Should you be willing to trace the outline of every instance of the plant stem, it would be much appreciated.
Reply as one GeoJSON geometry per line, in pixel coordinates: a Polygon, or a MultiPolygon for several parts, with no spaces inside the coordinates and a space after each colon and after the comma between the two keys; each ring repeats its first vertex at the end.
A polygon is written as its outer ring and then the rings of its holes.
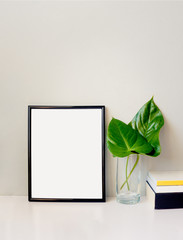
{"type": "MultiPolygon", "coordinates": [[[[121,191],[122,189],[127,182],[127,187],[128,185],[128,179],[129,179],[131,175],[138,163],[139,159],[139,154],[137,154],[137,158],[135,163],[128,176],[125,181],[122,185],[120,189],[121,191]]],[[[128,190],[129,190],[129,189],[128,188],[128,190]]]]}
{"type": "Polygon", "coordinates": [[[128,168],[129,156],[131,155],[128,155],[126,163],[126,180],[128,191],[130,190],[129,184],[128,181],[128,173],[127,172],[128,168]]]}

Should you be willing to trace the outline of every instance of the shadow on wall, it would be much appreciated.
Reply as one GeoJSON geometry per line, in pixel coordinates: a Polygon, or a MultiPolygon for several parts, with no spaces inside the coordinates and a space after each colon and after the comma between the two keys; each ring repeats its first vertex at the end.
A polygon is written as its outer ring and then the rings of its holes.
{"type": "Polygon", "coordinates": [[[183,135],[180,130],[175,127],[177,126],[174,126],[164,117],[165,124],[164,125],[160,132],[161,153],[158,157],[149,159],[149,169],[156,170],[182,170],[183,168],[183,162],[181,158],[179,157],[183,155],[183,147],[181,143],[183,142],[183,135]]]}

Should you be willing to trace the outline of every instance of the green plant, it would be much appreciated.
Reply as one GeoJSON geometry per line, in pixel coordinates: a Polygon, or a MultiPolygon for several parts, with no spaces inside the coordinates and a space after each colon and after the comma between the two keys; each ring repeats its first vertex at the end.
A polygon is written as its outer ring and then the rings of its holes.
{"type": "Polygon", "coordinates": [[[157,106],[154,102],[153,96],[147,103],[143,105],[129,124],[125,124],[125,123],[117,119],[113,118],[109,124],[107,134],[107,146],[109,150],[113,155],[115,157],[127,157],[126,170],[126,181],[121,185],[121,190],[126,183],[129,191],[128,180],[136,166],[139,160],[139,154],[155,157],[159,155],[161,151],[161,148],[159,138],[159,133],[161,128],[164,124],[164,120],[161,112],[157,106]],[[137,158],[135,163],[129,175],[127,175],[127,169],[129,157],[130,154],[137,154],[137,158]]]}

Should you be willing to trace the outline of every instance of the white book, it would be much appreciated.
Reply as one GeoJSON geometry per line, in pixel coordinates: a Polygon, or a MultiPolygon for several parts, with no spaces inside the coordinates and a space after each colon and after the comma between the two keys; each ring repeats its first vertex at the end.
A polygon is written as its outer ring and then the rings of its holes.
{"type": "Polygon", "coordinates": [[[170,193],[179,192],[183,192],[183,187],[182,185],[168,186],[157,186],[148,175],[147,177],[147,181],[154,191],[154,192],[159,193],[170,193]]]}
{"type": "Polygon", "coordinates": [[[183,186],[183,171],[149,171],[148,174],[148,179],[150,179],[152,184],[152,185],[159,186],[183,186]]]}

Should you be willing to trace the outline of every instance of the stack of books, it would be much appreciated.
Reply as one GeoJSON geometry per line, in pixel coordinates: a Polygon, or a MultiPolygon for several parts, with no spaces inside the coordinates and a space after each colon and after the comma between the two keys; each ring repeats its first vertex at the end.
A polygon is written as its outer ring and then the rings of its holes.
{"type": "Polygon", "coordinates": [[[156,209],[166,209],[179,208],[183,208],[183,171],[150,171],[147,176],[146,187],[146,192],[147,198],[153,202],[155,210],[156,209]]]}

